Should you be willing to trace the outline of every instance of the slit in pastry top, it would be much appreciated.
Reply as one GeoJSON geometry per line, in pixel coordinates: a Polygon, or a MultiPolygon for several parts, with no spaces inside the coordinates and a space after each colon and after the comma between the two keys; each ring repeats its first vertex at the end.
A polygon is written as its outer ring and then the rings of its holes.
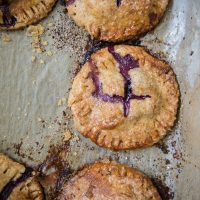
{"type": "Polygon", "coordinates": [[[119,54],[120,53],[115,52],[113,45],[108,48],[109,53],[113,54],[112,55],[119,65],[118,65],[120,72],[120,73],[123,77],[124,81],[124,96],[115,95],[111,95],[103,93],[103,88],[98,76],[98,70],[96,65],[93,60],[90,59],[89,62],[91,69],[89,76],[92,79],[95,86],[95,91],[93,92],[93,96],[102,100],[105,102],[117,103],[121,102],[123,104],[124,116],[127,117],[129,113],[130,109],[130,101],[135,99],[136,100],[144,100],[152,97],[148,95],[137,95],[133,93],[132,88],[132,81],[130,76],[129,73],[130,70],[135,68],[139,68],[139,64],[138,61],[129,54],[123,57],[119,54]]]}

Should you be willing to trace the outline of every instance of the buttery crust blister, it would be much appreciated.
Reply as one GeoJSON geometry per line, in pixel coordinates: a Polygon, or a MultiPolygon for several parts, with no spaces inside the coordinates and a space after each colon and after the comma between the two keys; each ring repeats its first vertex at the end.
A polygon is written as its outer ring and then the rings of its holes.
{"type": "Polygon", "coordinates": [[[100,146],[116,150],[129,149],[133,149],[143,147],[150,146],[162,139],[172,127],[176,118],[179,99],[179,90],[175,75],[171,67],[167,64],[155,58],[147,53],[143,48],[124,45],[111,47],[102,49],[92,55],[90,60],[85,64],[75,78],[70,93],[68,103],[71,108],[74,118],[76,128],[85,136],[89,138],[100,146]]]}
{"type": "Polygon", "coordinates": [[[147,32],[158,24],[162,17],[167,7],[169,0],[111,0],[107,1],[91,0],[67,0],[68,9],[68,13],[71,18],[80,26],[85,28],[90,34],[93,38],[101,40],[110,41],[118,41],[130,39],[134,38],[142,34],[147,32]]]}
{"type": "Polygon", "coordinates": [[[161,200],[159,194],[149,178],[142,173],[132,168],[123,165],[107,163],[97,163],[86,167],[80,171],[64,185],[57,199],[60,200],[78,200],[82,199],[89,200],[108,200],[112,199],[119,200],[134,200],[138,199],[147,200],[161,200]]]}
{"type": "Polygon", "coordinates": [[[30,1],[24,0],[9,0],[11,1],[7,1],[7,7],[3,5],[1,10],[0,11],[0,25],[1,23],[0,29],[16,29],[21,28],[34,23],[47,16],[47,14],[51,11],[57,0],[28,0],[30,1]],[[12,25],[3,25],[4,23],[3,19],[4,15],[9,15],[8,18],[14,17],[15,21],[12,25]],[[3,10],[7,10],[6,11],[3,15],[3,10]]]}
{"type": "Polygon", "coordinates": [[[32,169],[29,173],[29,176],[24,178],[24,181],[22,177],[26,170],[26,168],[22,165],[12,160],[6,156],[0,153],[0,199],[18,200],[18,199],[23,200],[42,200],[43,198],[43,192],[41,187],[39,183],[34,176],[34,172],[32,172],[32,169]],[[21,180],[19,184],[17,184],[13,183],[17,181],[21,180]]]}

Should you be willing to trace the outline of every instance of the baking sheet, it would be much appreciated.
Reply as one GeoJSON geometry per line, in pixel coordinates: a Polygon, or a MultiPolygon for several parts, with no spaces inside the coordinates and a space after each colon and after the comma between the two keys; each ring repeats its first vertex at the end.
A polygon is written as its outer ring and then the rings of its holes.
{"type": "Polygon", "coordinates": [[[70,111],[66,106],[64,98],[67,99],[73,78],[79,67],[79,62],[83,62],[83,58],[89,39],[87,33],[76,26],[63,11],[63,7],[57,4],[53,11],[47,18],[40,22],[44,26],[46,30],[42,37],[43,42],[48,40],[49,44],[45,49],[53,52],[53,56],[49,56],[45,53],[41,54],[33,53],[31,45],[31,38],[26,36],[26,29],[13,32],[1,32],[0,36],[8,34],[13,41],[6,43],[0,40],[0,89],[1,93],[0,104],[0,151],[9,155],[17,160],[25,163],[30,166],[35,167],[45,160],[51,146],[63,143],[63,134],[68,128],[74,136],[70,141],[69,149],[67,155],[67,160],[71,168],[77,169],[87,163],[91,163],[104,157],[109,157],[121,163],[125,163],[141,170],[150,176],[159,178],[165,185],[169,187],[169,197],[179,200],[200,200],[199,190],[200,180],[200,152],[199,148],[200,134],[200,61],[199,57],[200,53],[200,4],[199,0],[175,0],[171,2],[167,12],[161,24],[152,32],[148,33],[145,37],[141,39],[141,44],[170,63],[177,75],[181,92],[181,104],[178,119],[175,126],[169,135],[158,145],[150,148],[133,151],[129,151],[115,152],[98,147],[87,139],[83,138],[73,127],[73,123],[70,117],[70,111]],[[36,62],[31,61],[31,56],[36,56],[36,62]],[[42,59],[45,64],[40,64],[42,59]]]}

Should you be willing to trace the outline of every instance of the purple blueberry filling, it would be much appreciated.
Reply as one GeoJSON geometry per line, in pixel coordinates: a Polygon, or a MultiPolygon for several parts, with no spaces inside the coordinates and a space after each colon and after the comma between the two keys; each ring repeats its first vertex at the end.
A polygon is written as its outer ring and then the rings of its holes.
{"type": "Polygon", "coordinates": [[[2,12],[3,16],[3,23],[0,23],[0,27],[8,27],[13,26],[15,25],[17,20],[16,19],[14,16],[11,16],[9,6],[9,4],[7,0],[2,0],[0,6],[0,11],[2,12]]]}
{"type": "Polygon", "coordinates": [[[158,15],[155,13],[150,13],[149,16],[150,24],[153,25],[154,25],[156,20],[158,19],[158,15]]]}
{"type": "Polygon", "coordinates": [[[119,7],[121,5],[122,1],[123,0],[116,0],[117,7],[119,7]]]}
{"type": "Polygon", "coordinates": [[[105,102],[109,102],[114,103],[123,102],[123,97],[119,96],[120,95],[115,95],[111,96],[107,94],[104,94],[103,91],[102,84],[99,79],[98,75],[98,71],[97,67],[94,62],[90,58],[89,62],[91,67],[91,71],[89,75],[90,78],[92,79],[95,86],[95,92],[94,90],[93,95],[94,97],[102,99],[105,102]]]}
{"type": "Polygon", "coordinates": [[[103,91],[102,84],[99,79],[98,75],[98,71],[97,67],[94,62],[90,58],[89,62],[91,67],[91,71],[89,75],[89,77],[93,80],[95,87],[95,91],[93,92],[93,96],[102,100],[105,102],[118,103],[120,102],[123,103],[124,111],[124,116],[127,117],[129,113],[130,109],[130,101],[134,99],[137,100],[145,100],[146,98],[150,98],[150,96],[148,95],[135,95],[132,91],[132,82],[129,74],[129,70],[140,67],[138,61],[134,59],[131,55],[127,54],[127,55],[123,57],[115,51],[113,46],[109,46],[108,49],[109,53],[113,54],[112,55],[118,63],[119,65],[120,72],[124,79],[124,96],[115,95],[111,96],[108,94],[104,94],[103,91]]]}
{"type": "Polygon", "coordinates": [[[20,184],[25,181],[30,177],[31,177],[33,169],[32,171],[32,168],[26,168],[25,172],[18,178],[15,180],[10,181],[3,189],[0,193],[0,199],[3,200],[7,200],[15,187],[16,187],[20,184]]]}
{"type": "Polygon", "coordinates": [[[76,0],[66,0],[66,6],[68,6],[72,5],[75,1],[76,0]]]}

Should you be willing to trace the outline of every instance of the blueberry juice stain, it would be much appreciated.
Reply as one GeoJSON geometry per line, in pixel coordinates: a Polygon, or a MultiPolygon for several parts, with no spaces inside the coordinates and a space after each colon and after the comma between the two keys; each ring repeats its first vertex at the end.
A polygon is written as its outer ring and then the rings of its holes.
{"type": "Polygon", "coordinates": [[[68,6],[69,6],[75,3],[75,0],[66,0],[66,1],[65,5],[68,6]]]}
{"type": "Polygon", "coordinates": [[[122,0],[116,0],[117,7],[121,6],[122,0]]]}
{"type": "Polygon", "coordinates": [[[4,0],[0,1],[0,10],[2,13],[2,15],[3,23],[0,23],[0,27],[8,27],[13,26],[15,25],[17,20],[16,19],[15,17],[11,15],[10,11],[9,4],[8,0],[4,0]]]}
{"type": "Polygon", "coordinates": [[[109,52],[114,58],[117,61],[120,72],[120,73],[123,77],[124,81],[124,96],[115,95],[111,95],[103,93],[103,89],[102,84],[99,79],[99,75],[97,67],[93,60],[89,59],[89,63],[91,67],[91,71],[88,76],[92,79],[95,86],[95,91],[93,92],[93,96],[102,100],[105,102],[117,103],[121,103],[123,104],[124,116],[127,117],[129,113],[130,109],[130,101],[135,99],[136,100],[144,100],[147,98],[152,98],[148,95],[137,95],[133,93],[132,88],[132,82],[129,73],[130,70],[135,68],[139,68],[139,65],[138,60],[136,60],[129,54],[123,57],[118,53],[114,51],[114,46],[107,47],[109,52]]]}

